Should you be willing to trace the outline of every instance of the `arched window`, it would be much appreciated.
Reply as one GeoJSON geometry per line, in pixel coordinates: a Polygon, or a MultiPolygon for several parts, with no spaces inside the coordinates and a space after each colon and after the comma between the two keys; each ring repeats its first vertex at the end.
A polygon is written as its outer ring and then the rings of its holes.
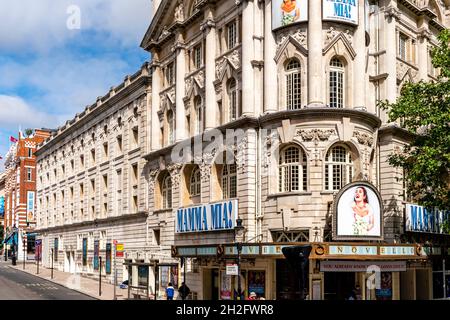
{"type": "Polygon", "coordinates": [[[354,174],[354,167],[352,159],[351,153],[346,147],[342,146],[335,146],[329,150],[326,157],[325,170],[325,189],[331,191],[338,191],[344,186],[352,181],[354,174]]]}
{"type": "Polygon", "coordinates": [[[286,100],[287,110],[293,110],[301,108],[301,67],[300,62],[296,59],[291,59],[286,67],[286,100]]]}
{"type": "Polygon", "coordinates": [[[162,180],[161,188],[162,204],[162,209],[167,209],[172,208],[172,181],[170,176],[171,175],[167,173],[162,180]]]}
{"type": "Polygon", "coordinates": [[[169,110],[167,114],[168,128],[168,143],[169,145],[174,143],[175,139],[174,134],[174,117],[173,112],[169,110]]]}
{"type": "Polygon", "coordinates": [[[279,162],[279,191],[282,192],[307,191],[307,160],[306,155],[299,147],[291,146],[286,148],[281,152],[279,162]]]}
{"type": "Polygon", "coordinates": [[[237,171],[236,164],[230,164],[226,165],[226,163],[223,167],[222,176],[222,185],[223,199],[237,198],[237,171]]]}
{"type": "Polygon", "coordinates": [[[202,133],[204,129],[203,116],[203,109],[201,96],[200,98],[199,96],[194,99],[194,106],[196,114],[196,117],[195,134],[200,134],[202,133]]]}
{"type": "Polygon", "coordinates": [[[198,167],[194,169],[191,175],[190,182],[190,193],[191,197],[199,196],[201,192],[201,173],[199,168],[198,167]]]}
{"type": "Polygon", "coordinates": [[[330,63],[329,88],[329,103],[330,107],[337,108],[344,108],[344,81],[345,71],[343,63],[335,56],[330,63]]]}
{"type": "Polygon", "coordinates": [[[236,80],[233,78],[229,81],[228,85],[229,105],[229,115],[230,121],[232,121],[238,119],[239,115],[238,97],[238,93],[236,80]]]}

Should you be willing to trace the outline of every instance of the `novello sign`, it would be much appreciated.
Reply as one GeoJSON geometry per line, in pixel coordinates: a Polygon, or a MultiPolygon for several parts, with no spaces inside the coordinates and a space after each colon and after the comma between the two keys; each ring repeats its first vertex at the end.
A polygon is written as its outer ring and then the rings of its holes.
{"type": "Polygon", "coordinates": [[[176,215],[176,233],[191,233],[215,231],[231,230],[235,227],[235,223],[238,215],[238,200],[228,200],[230,201],[225,201],[182,208],[178,209],[176,215]]]}
{"type": "Polygon", "coordinates": [[[358,0],[323,0],[323,20],[345,22],[353,24],[358,25],[359,21],[358,20],[358,0]]]}

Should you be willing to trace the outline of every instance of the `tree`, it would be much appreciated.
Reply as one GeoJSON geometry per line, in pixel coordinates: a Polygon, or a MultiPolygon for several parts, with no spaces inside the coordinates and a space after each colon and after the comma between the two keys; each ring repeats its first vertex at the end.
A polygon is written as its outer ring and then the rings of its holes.
{"type": "Polygon", "coordinates": [[[432,65],[440,71],[437,81],[428,82],[422,81],[415,83],[406,83],[402,89],[401,94],[395,103],[381,102],[381,107],[389,110],[389,121],[400,122],[402,127],[413,135],[411,143],[405,146],[402,151],[390,155],[389,163],[395,167],[402,167],[406,173],[405,177],[410,195],[421,205],[431,208],[450,209],[450,98],[450,30],[445,30],[439,36],[439,46],[432,51],[432,65]]]}
{"type": "Polygon", "coordinates": [[[25,130],[25,133],[27,137],[31,136],[33,134],[33,130],[29,128],[25,130]]]}

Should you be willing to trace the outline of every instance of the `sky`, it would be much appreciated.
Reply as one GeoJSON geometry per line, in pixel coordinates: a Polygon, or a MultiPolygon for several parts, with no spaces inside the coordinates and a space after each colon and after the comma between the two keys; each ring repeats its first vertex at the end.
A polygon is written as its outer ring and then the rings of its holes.
{"type": "MultiPolygon", "coordinates": [[[[21,0],[17,1],[1,1],[0,8],[0,155],[4,158],[11,144],[9,136],[18,137],[19,128],[24,132],[28,128],[57,128],[96,101],[97,97],[106,95],[111,87],[119,85],[127,75],[134,74],[151,56],[139,46],[150,23],[151,15],[151,0],[21,0]]],[[[0,163],[0,172],[4,170],[3,159],[0,163]]]]}

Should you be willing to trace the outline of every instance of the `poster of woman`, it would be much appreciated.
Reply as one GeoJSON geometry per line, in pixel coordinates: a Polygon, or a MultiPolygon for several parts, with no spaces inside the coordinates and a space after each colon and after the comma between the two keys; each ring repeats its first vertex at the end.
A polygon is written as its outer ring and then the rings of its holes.
{"type": "Polygon", "coordinates": [[[368,183],[354,183],[346,187],[340,192],[336,198],[337,202],[336,209],[336,237],[366,238],[375,237],[382,237],[382,219],[381,208],[382,208],[380,196],[374,187],[368,183]]]}
{"type": "Polygon", "coordinates": [[[293,24],[293,23],[307,21],[308,19],[308,0],[272,0],[272,25],[273,29],[275,29],[293,24]]]}

